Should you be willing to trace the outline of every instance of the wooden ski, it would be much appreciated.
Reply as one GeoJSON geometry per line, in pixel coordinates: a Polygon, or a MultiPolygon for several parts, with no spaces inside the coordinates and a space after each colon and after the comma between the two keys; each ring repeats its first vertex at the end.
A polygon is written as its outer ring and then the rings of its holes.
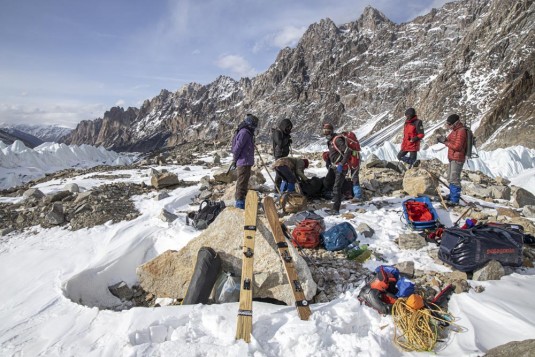
{"type": "Polygon", "coordinates": [[[263,201],[263,208],[265,212],[273,234],[283,265],[285,269],[287,278],[292,289],[298,314],[301,320],[308,320],[311,314],[309,304],[305,296],[300,282],[298,278],[293,259],[289,253],[287,241],[285,239],[278,216],[276,207],[272,197],[266,196],[263,201]]]}
{"type": "Polygon", "coordinates": [[[258,196],[257,191],[249,190],[246,197],[245,208],[244,215],[245,213],[244,234],[243,245],[242,268],[239,306],[236,335],[236,339],[242,339],[249,344],[251,339],[252,327],[252,308],[253,286],[253,268],[254,248],[256,229],[258,202],[258,196]]]}

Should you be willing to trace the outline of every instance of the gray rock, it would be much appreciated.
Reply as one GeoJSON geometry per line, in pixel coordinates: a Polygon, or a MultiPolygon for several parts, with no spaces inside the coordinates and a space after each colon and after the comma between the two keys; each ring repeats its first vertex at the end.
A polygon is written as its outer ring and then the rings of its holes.
{"type": "Polygon", "coordinates": [[[513,203],[512,201],[513,206],[517,208],[521,208],[527,205],[535,205],[535,196],[530,192],[522,188],[519,187],[514,190],[512,197],[513,203]]]}
{"type": "Polygon", "coordinates": [[[436,186],[428,172],[422,169],[416,168],[412,168],[405,173],[403,180],[403,190],[410,195],[415,197],[419,195],[436,195],[436,186]]]}
{"type": "Polygon", "coordinates": [[[155,196],[155,200],[158,201],[162,200],[171,196],[169,194],[167,191],[162,191],[164,192],[157,192],[159,193],[155,196]]]}
{"type": "Polygon", "coordinates": [[[414,276],[415,270],[415,266],[413,261],[406,261],[395,264],[395,267],[399,270],[400,274],[401,274],[409,278],[415,277],[414,276]]]}
{"type": "Polygon", "coordinates": [[[27,199],[32,199],[39,200],[45,197],[44,193],[38,189],[36,188],[30,188],[23,193],[23,197],[24,197],[27,199]]]}
{"type": "MultiPolygon", "coordinates": [[[[203,246],[209,246],[221,255],[222,263],[222,270],[237,276],[241,275],[243,227],[244,223],[243,211],[232,207],[228,207],[221,212],[213,223],[197,237],[179,251],[167,251],[150,261],[138,267],[137,274],[141,285],[145,291],[150,292],[159,297],[167,297],[181,299],[185,296],[194,268],[198,250],[203,246]]],[[[267,221],[263,216],[259,216],[255,241],[254,272],[254,298],[273,298],[291,305],[295,303],[280,259],[271,233],[268,227],[267,221]]],[[[316,292],[316,284],[306,263],[290,243],[289,249],[305,294],[307,299],[312,299],[316,292]]]]}
{"type": "Polygon", "coordinates": [[[170,212],[163,208],[158,218],[165,222],[172,222],[178,218],[178,216],[170,212]]]}
{"type": "Polygon", "coordinates": [[[512,357],[510,356],[519,357],[533,357],[535,349],[535,339],[527,339],[529,340],[517,341],[513,341],[493,348],[487,351],[484,357],[512,357]]]}
{"type": "Polygon", "coordinates": [[[120,282],[115,284],[108,287],[108,289],[112,295],[113,295],[122,300],[127,300],[131,299],[134,295],[134,291],[123,281],[120,282]]]}
{"type": "Polygon", "coordinates": [[[74,183],[69,183],[64,186],[64,190],[66,190],[72,193],[78,193],[80,192],[80,188],[79,188],[78,184],[74,183]]]}
{"type": "Polygon", "coordinates": [[[16,230],[15,229],[11,227],[7,228],[0,229],[0,236],[4,236],[7,235],[12,232],[16,230]]]}
{"type": "Polygon", "coordinates": [[[535,218],[535,205],[525,205],[522,210],[522,214],[526,217],[531,218],[535,218]]]}
{"type": "Polygon", "coordinates": [[[365,223],[360,223],[357,228],[357,232],[363,235],[363,236],[367,238],[371,238],[374,235],[375,231],[365,223]]]}
{"type": "Polygon", "coordinates": [[[490,189],[490,193],[491,197],[497,199],[510,200],[511,196],[511,190],[509,186],[491,186],[490,189]]]}
{"type": "Polygon", "coordinates": [[[401,249],[413,250],[411,249],[417,250],[427,246],[427,242],[426,241],[423,237],[418,234],[414,233],[409,233],[411,234],[403,234],[399,235],[398,244],[401,249]]]}
{"type": "Polygon", "coordinates": [[[161,174],[153,175],[151,178],[151,182],[152,186],[158,189],[160,189],[166,187],[173,186],[179,184],[179,181],[177,175],[173,173],[166,172],[161,174]]]}
{"type": "Polygon", "coordinates": [[[500,280],[505,274],[504,268],[497,260],[492,260],[483,267],[475,271],[474,271],[473,275],[472,280],[479,281],[496,280],[500,280]]]}
{"type": "Polygon", "coordinates": [[[59,225],[65,222],[65,217],[63,208],[63,204],[57,202],[52,205],[50,211],[46,214],[45,218],[45,222],[51,225],[59,225]]]}

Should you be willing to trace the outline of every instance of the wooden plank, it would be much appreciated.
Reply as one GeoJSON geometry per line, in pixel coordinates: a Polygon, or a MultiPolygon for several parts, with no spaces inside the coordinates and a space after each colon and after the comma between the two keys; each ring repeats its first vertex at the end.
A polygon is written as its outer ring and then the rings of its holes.
{"type": "Polygon", "coordinates": [[[275,204],[272,197],[266,196],[263,201],[263,207],[272,231],[278,250],[281,259],[286,272],[286,275],[293,293],[298,314],[301,320],[308,320],[311,314],[310,308],[305,296],[294,265],[293,259],[290,254],[286,240],[280,224],[275,204]]]}
{"type": "Polygon", "coordinates": [[[254,246],[255,240],[258,203],[258,196],[257,191],[249,190],[246,197],[245,208],[245,216],[243,245],[242,268],[241,278],[240,297],[238,316],[237,322],[236,339],[242,339],[248,343],[250,342],[252,330],[252,316],[253,276],[254,246]]]}

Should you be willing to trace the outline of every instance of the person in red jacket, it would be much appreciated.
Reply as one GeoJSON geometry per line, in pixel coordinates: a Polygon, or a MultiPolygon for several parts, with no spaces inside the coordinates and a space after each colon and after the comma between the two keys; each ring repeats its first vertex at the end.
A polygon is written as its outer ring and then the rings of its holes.
{"type": "Polygon", "coordinates": [[[417,116],[414,108],[408,108],[405,112],[405,116],[406,120],[404,125],[403,140],[402,138],[401,149],[397,156],[398,160],[408,163],[410,167],[419,165],[419,160],[417,160],[417,153],[420,149],[420,142],[424,137],[424,130],[422,121],[417,116]]]}
{"type": "Polygon", "coordinates": [[[449,163],[447,175],[449,183],[450,194],[448,200],[451,204],[455,205],[459,204],[461,192],[461,174],[464,163],[466,159],[467,139],[467,132],[465,127],[457,114],[452,114],[446,120],[448,128],[452,131],[447,138],[441,136],[437,137],[437,141],[444,144],[448,147],[448,157],[449,163]]]}

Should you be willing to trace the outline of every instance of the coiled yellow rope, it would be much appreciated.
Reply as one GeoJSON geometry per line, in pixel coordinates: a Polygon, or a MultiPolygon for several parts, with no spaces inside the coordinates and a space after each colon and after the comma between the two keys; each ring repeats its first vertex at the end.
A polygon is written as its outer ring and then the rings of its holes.
{"type": "Polygon", "coordinates": [[[450,314],[441,309],[437,306],[433,305],[434,315],[431,310],[424,308],[415,310],[406,304],[406,298],[397,299],[392,308],[392,314],[394,322],[394,342],[404,350],[409,351],[433,351],[437,341],[439,333],[440,325],[443,322],[449,325],[456,325],[460,331],[460,327],[451,322],[455,320],[450,314]]]}

